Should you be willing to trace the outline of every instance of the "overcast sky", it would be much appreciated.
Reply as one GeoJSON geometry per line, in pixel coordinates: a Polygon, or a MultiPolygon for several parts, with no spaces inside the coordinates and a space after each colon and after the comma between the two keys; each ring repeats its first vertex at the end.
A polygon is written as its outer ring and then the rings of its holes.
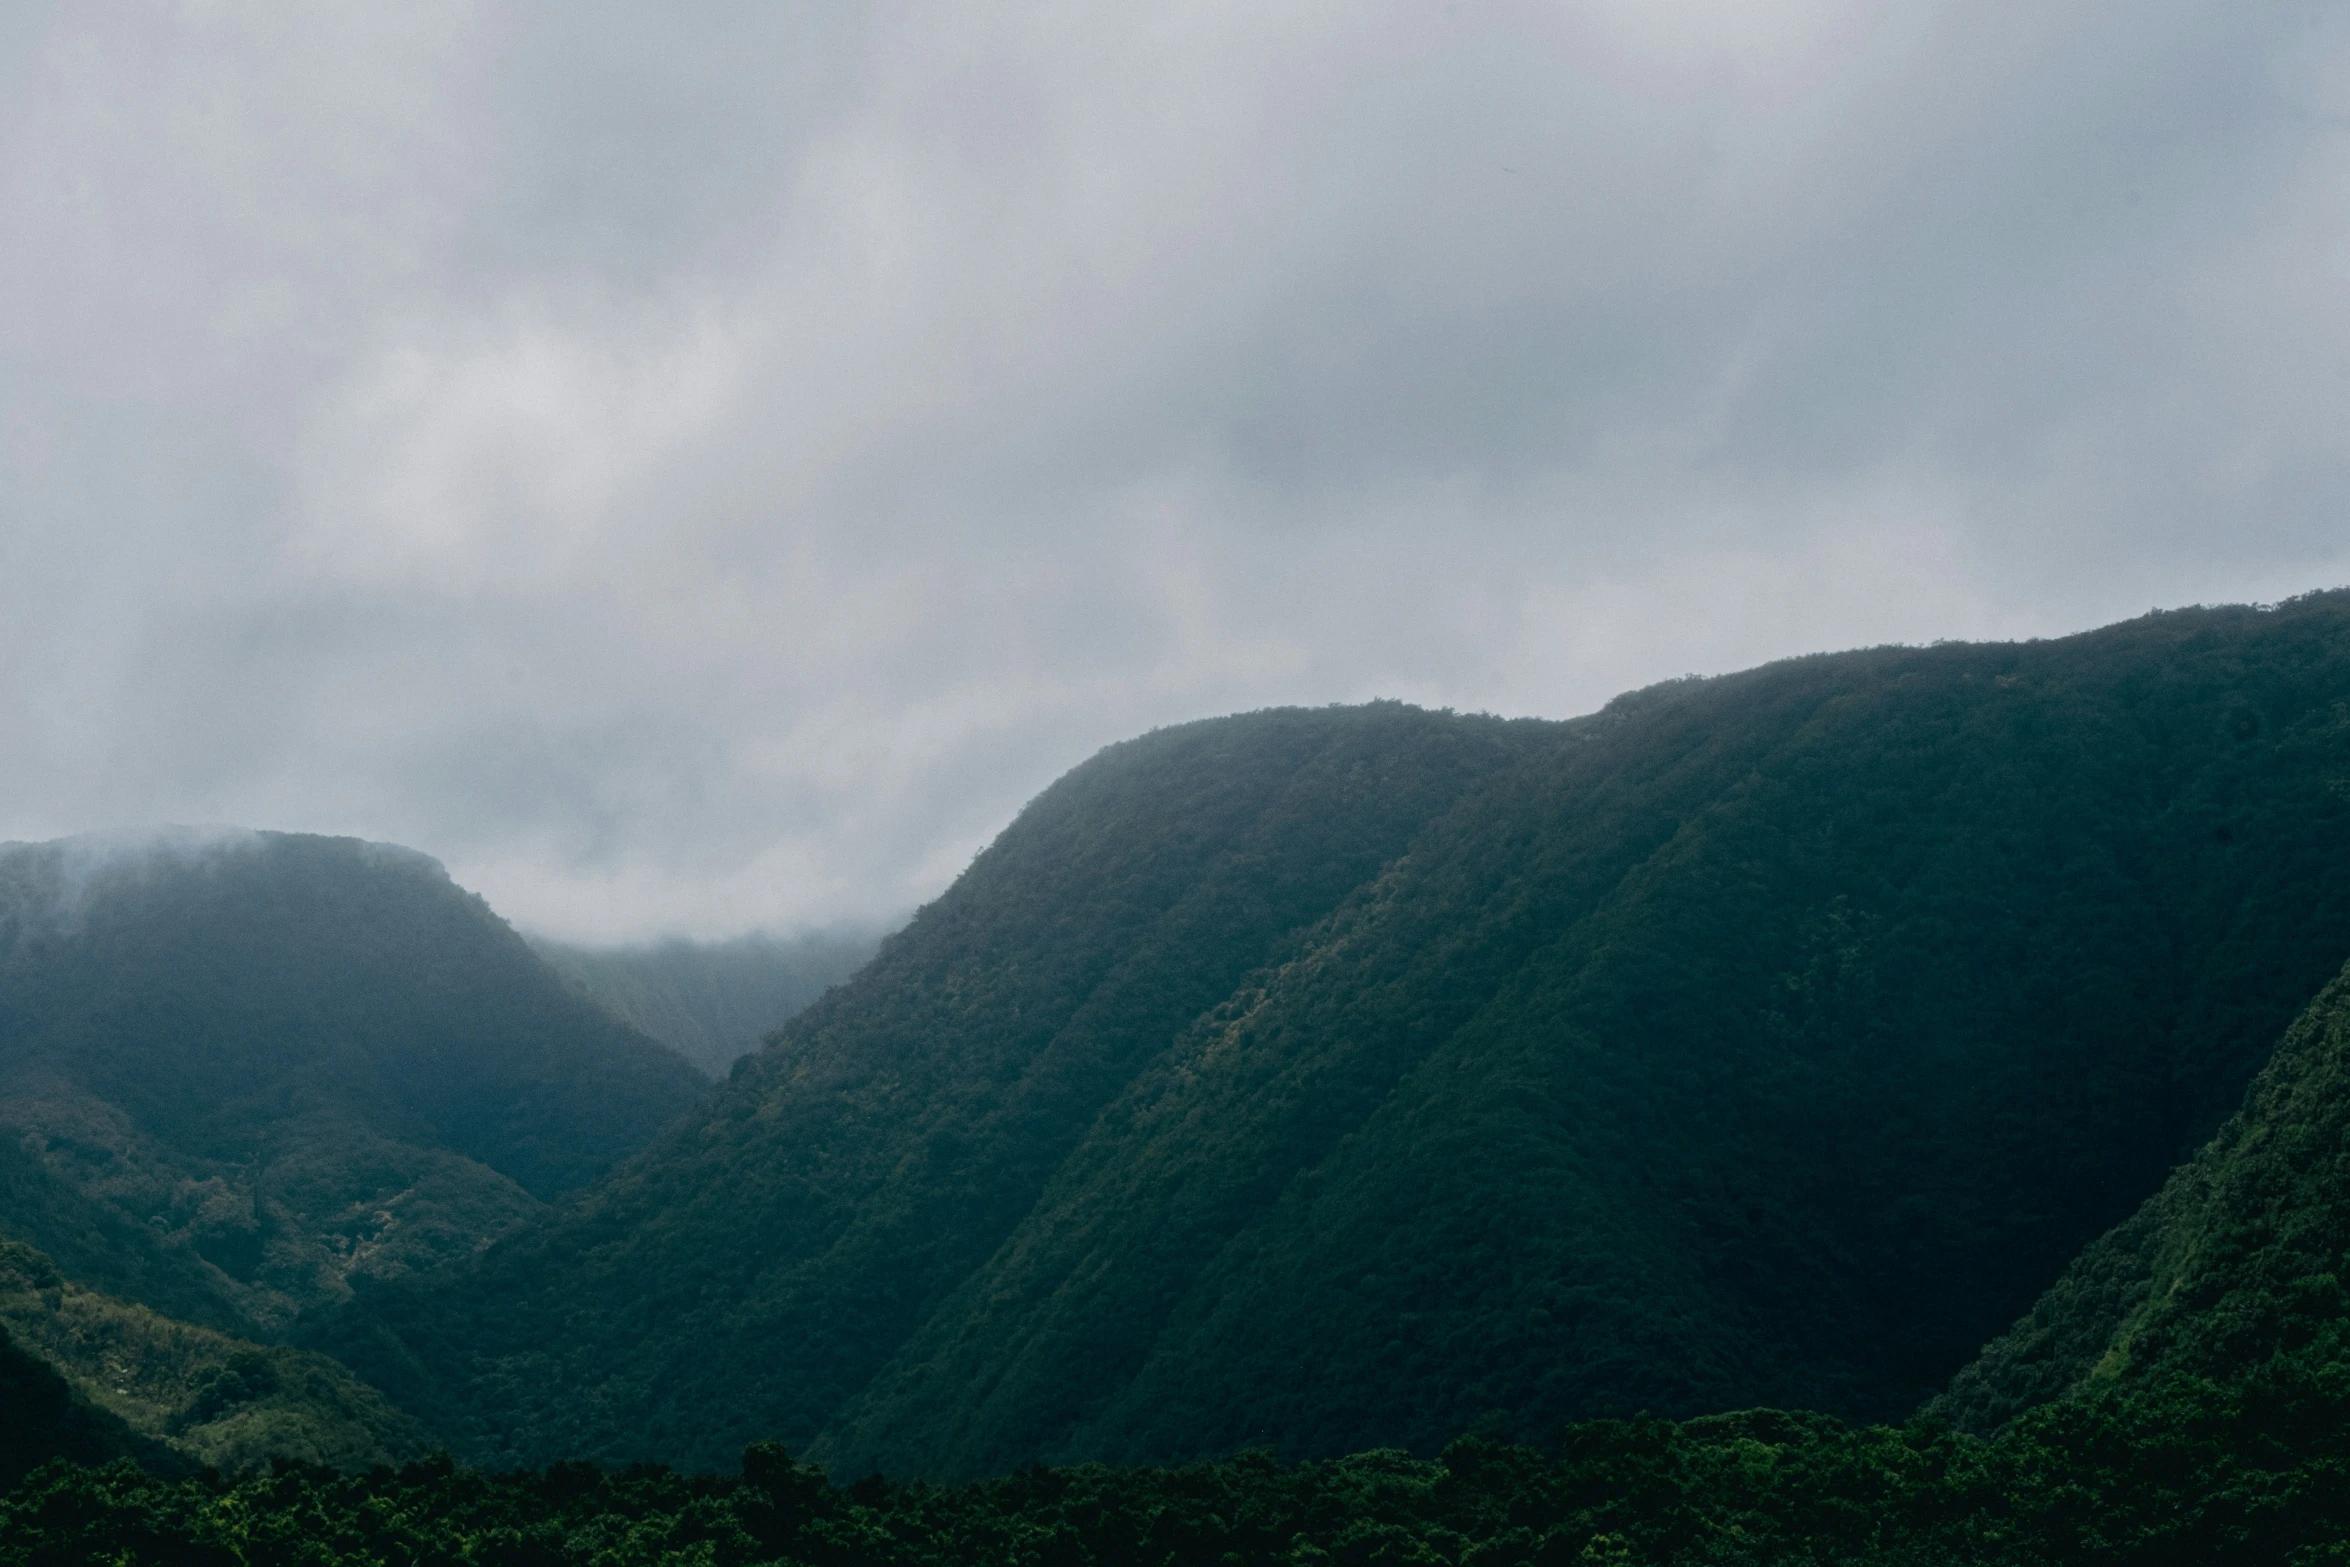
{"type": "Polygon", "coordinates": [[[1789,0],[1130,5],[33,3],[0,13],[0,838],[189,821],[351,833],[423,848],[520,925],[589,940],[792,928],[899,912],[936,893],[1036,790],[1099,746],[1160,724],[1265,705],[1373,698],[1567,717],[1652,680],[1871,642],[2056,634],[2179,603],[2272,599],[2350,579],[2350,9],[2336,0],[1887,3],[1789,0]]]}

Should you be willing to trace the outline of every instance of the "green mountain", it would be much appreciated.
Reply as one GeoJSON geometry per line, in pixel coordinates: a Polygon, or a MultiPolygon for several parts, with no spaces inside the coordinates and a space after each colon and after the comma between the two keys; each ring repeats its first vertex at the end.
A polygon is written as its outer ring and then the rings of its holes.
{"type": "Polygon", "coordinates": [[[2049,643],[1875,649],[1649,689],[1572,723],[1506,723],[1395,707],[1263,713],[1166,730],[1108,750],[1041,795],[946,895],[610,1181],[451,1276],[373,1289],[320,1339],[481,1461],[657,1456],[711,1467],[772,1434],[843,1470],[965,1476],[1043,1459],[1167,1460],[1261,1444],[1309,1458],[1391,1443],[1431,1452],[1462,1432],[1542,1440],[1573,1418],[1782,1405],[1875,1419],[1914,1409],[2220,1125],[2290,1018],[2350,951],[2350,597],[2326,594],[2275,608],[2176,612],[2049,643]]]}
{"type": "Polygon", "coordinates": [[[67,1385],[75,1424],[107,1433],[94,1452],[58,1452],[87,1462],[127,1455],[154,1467],[163,1453],[227,1473],[252,1472],[281,1457],[354,1470],[424,1458],[435,1446],[422,1428],[325,1356],[292,1348],[257,1346],[72,1284],[40,1251],[0,1239],[0,1329],[16,1354],[32,1356],[67,1385]]]}
{"type": "Polygon", "coordinates": [[[690,1065],[574,993],[514,932],[424,856],[380,845],[293,834],[181,834],[134,842],[88,839],[0,846],[0,1230],[39,1247],[73,1278],[210,1328],[267,1335],[304,1308],[347,1297],[356,1282],[397,1278],[462,1258],[641,1146],[707,1089],[690,1065]]]}
{"type": "Polygon", "coordinates": [[[1029,1455],[1165,1460],[1262,1441],[1316,1455],[1400,1440],[1428,1451],[1464,1429],[1535,1438],[1578,1415],[1782,1405],[1888,1419],[1916,1403],[2059,1264],[2223,1115],[2279,1026],[2345,947],[2343,773],[2350,772],[2350,640],[2339,600],[2290,618],[2189,615],[2040,647],[1883,652],[1789,665],[1620,705],[1615,725],[1471,798],[1294,963],[1228,1005],[1112,1106],[1010,1239],[820,1432],[814,1451],[840,1464],[968,1473],[1029,1455]],[[1583,898],[1574,872],[1616,849],[1631,851],[1583,898]],[[1606,814],[1618,788],[1656,813],[1639,825],[1606,814]],[[1353,1099],[1345,1122],[1316,1126],[1337,1089],[1353,1099]]]}
{"type": "Polygon", "coordinates": [[[1988,1432],[2036,1406],[2142,1392],[2189,1379],[2239,1392],[2253,1380],[2327,1388],[2336,1407],[2350,1411],[2350,1301],[2343,1284],[2350,1247],[2350,969],[2343,971],[2296,1021],[2249,1091],[2242,1109],[2136,1213],[2090,1246],[2020,1322],[1956,1377],[1934,1408],[1964,1428],[1988,1432]]]}
{"type": "Polygon", "coordinates": [[[1111,1097],[1178,1034],[1375,876],[1474,782],[1495,776],[1550,742],[1547,726],[1430,714],[1391,704],[1364,709],[1273,713],[1171,730],[1105,752],[1052,787],[863,970],[786,1025],[781,1042],[736,1063],[721,1116],[700,1113],[558,1223],[499,1249],[469,1288],[382,1290],[317,1340],[461,1447],[504,1463],[533,1455],[658,1454],[718,1465],[755,1437],[811,1433],[1000,1242],[1111,1097]]]}
{"type": "Polygon", "coordinates": [[[835,984],[843,982],[875,954],[880,936],[841,928],[782,938],[754,934],[719,942],[666,941],[649,945],[593,948],[530,937],[534,950],[585,995],[711,1075],[724,1075],[739,1058],[835,984]]]}
{"type": "Polygon", "coordinates": [[[153,1474],[176,1476],[192,1465],[163,1444],[134,1432],[122,1418],[94,1404],[43,1358],[14,1342],[5,1326],[0,1326],[0,1409],[8,1413],[0,1423],[0,1492],[5,1492],[32,1470],[58,1459],[91,1467],[127,1458],[153,1474]]]}

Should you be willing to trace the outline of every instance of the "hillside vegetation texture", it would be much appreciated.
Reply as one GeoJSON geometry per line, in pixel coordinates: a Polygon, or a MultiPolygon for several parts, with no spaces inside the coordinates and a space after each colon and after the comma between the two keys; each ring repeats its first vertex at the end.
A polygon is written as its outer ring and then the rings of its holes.
{"type": "Polygon", "coordinates": [[[875,954],[880,936],[857,930],[823,930],[788,938],[754,935],[716,942],[674,940],[639,946],[587,947],[531,937],[532,948],[581,993],[713,1076],[724,1076],[735,1062],[835,984],[843,982],[875,954]]]}
{"type": "Polygon", "coordinates": [[[5,1327],[0,1325],[0,1407],[9,1417],[0,1421],[0,1494],[32,1472],[50,1464],[62,1469],[127,1461],[147,1477],[179,1477],[193,1466],[169,1448],[132,1430],[121,1417],[94,1404],[44,1357],[16,1343],[5,1327]]]}
{"type": "Polygon", "coordinates": [[[187,1459],[188,1465],[244,1474],[285,1458],[350,1470],[424,1459],[435,1449],[427,1433],[332,1360],[312,1352],[240,1341],[83,1288],[64,1277],[49,1258],[22,1243],[0,1240],[0,1326],[18,1350],[37,1356],[69,1383],[78,1398],[120,1419],[124,1426],[187,1459]]]}
{"type": "Polygon", "coordinates": [[[1577,1424],[1542,1451],[1459,1439],[1433,1461],[1390,1449],[1288,1467],[1262,1452],[1177,1468],[1034,1468],[994,1480],[947,1487],[867,1478],[843,1489],[770,1442],[745,1450],[737,1474],[685,1476],[656,1465],[609,1473],[576,1462],[533,1473],[486,1475],[437,1462],[355,1475],[294,1465],[238,1481],[56,1463],[0,1499],[0,1564],[130,1563],[306,1567],[351,1563],[608,1567],[1000,1567],[1636,1567],[1739,1567],[1743,1564],[1880,1567],[2323,1567],[2350,1552],[2350,1498],[2340,1406],[2278,1439],[2263,1427],[2267,1411],[2215,1398],[2153,1396],[2035,1411],[1986,1442],[1931,1420],[1854,1430],[1822,1415],[1756,1410],[1673,1423],[1647,1418],[1577,1424]]]}
{"type": "Polygon", "coordinates": [[[2276,1409],[2294,1406],[2350,1410],[2350,1300],[2345,1293],[2345,1263],[2350,1260],[2350,969],[2297,1022],[2252,1086],[2242,1111],[2130,1219],[2086,1249],[2027,1316],[1957,1377],[1935,1411],[1985,1432],[2040,1404],[2104,1398],[2147,1386],[2193,1384],[2276,1409]]]}
{"type": "MultiPolygon", "coordinates": [[[[517,1564],[887,1567],[1145,1567],[1427,1564],[1431,1567],[1727,1567],[1731,1564],[2314,1567],[2350,1556],[2350,1377],[2343,1349],[2342,1151],[2350,1107],[2350,971],[2305,1013],[2226,1129],[2155,1200],[2160,1242],[2133,1228],[2091,1250],[2130,1245],[2155,1283],[2104,1325],[2115,1352],[1985,1438],[1951,1427],[1937,1410],[1894,1427],[1852,1428],[1826,1415],[1755,1409],[1674,1423],[1647,1417],[1576,1424],[1539,1450],[1462,1437],[1432,1460],[1391,1449],[1290,1466],[1261,1451],[1177,1468],[1039,1468],[956,1487],[866,1478],[844,1488],[770,1441],[746,1448],[735,1473],[692,1475],[645,1464],[614,1474],[580,1462],[493,1477],[434,1460],[360,1475],[296,1464],[241,1478],[190,1474],[175,1453],[135,1450],[136,1436],[85,1405],[36,1361],[30,1387],[0,1330],[0,1385],[32,1419],[0,1437],[0,1486],[15,1478],[35,1435],[57,1459],[0,1499],[0,1563],[517,1564]]],[[[1956,1381],[1960,1391],[1995,1381],[2016,1358],[2013,1338],[1956,1381]]],[[[2042,1328],[2080,1296],[2058,1289],[2032,1315],[2042,1328]]]]}
{"type": "Polygon", "coordinates": [[[1270,712],[1164,730],[1106,751],[1042,794],[946,895],[609,1181],[451,1273],[370,1287],[315,1335],[477,1463],[658,1459],[717,1470],[758,1438],[779,1437],[840,1473],[976,1478],[1035,1462],[1176,1462],[1261,1447],[1287,1462],[1388,1446],[1434,1455],[1455,1438],[1546,1444],[1575,1421],[1783,1405],[1859,1421],[1903,1419],[2030,1307],[2084,1245],[2129,1216],[2231,1114],[2283,1028],[2350,954],[2350,601],[2329,594],[2273,608],[2172,612],[2058,642],[1869,650],[1649,689],[1572,723],[1507,722],[1396,707],[1270,712]]]}
{"type": "Polygon", "coordinates": [[[302,1309],[349,1297],[356,1283],[405,1276],[459,1260],[640,1147],[706,1091],[707,1081],[682,1059],[575,993],[509,928],[424,855],[354,840],[257,833],[0,845],[0,1233],[40,1248],[71,1278],[197,1324],[244,1334],[282,1331],[302,1309]]]}

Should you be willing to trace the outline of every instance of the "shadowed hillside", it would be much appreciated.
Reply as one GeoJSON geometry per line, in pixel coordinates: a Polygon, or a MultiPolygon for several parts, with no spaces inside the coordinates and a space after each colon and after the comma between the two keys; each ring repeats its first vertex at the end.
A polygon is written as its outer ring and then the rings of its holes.
{"type": "Polygon", "coordinates": [[[1265,713],[1171,729],[1110,749],[1053,787],[855,980],[797,1018],[702,1110],[554,1222],[492,1250],[469,1279],[380,1292],[326,1340],[484,1461],[651,1455],[716,1465],[754,1436],[779,1435],[841,1470],[960,1475],[1062,1459],[1167,1460],[1261,1444],[1306,1457],[1393,1443],[1431,1451],[1462,1431],[1539,1440],[1576,1417],[1782,1404],[1872,1419],[1913,1409],[2219,1125],[2293,1013],[2350,951],[2350,603],[2336,594],[2278,607],[2172,613],[2045,644],[1875,649],[1640,691],[1581,721],[1509,724],[1394,708],[1265,713]]]}
{"type": "Polygon", "coordinates": [[[2263,1383],[2270,1403],[2290,1388],[2327,1391],[2336,1408],[2350,1408],[2350,1306],[2342,1277],[2350,1236],[2350,969],[2313,1001],[2252,1085],[2241,1111],[2130,1218],[2087,1248],[2026,1317],[1959,1375],[1935,1408],[1964,1428],[1989,1432],[2027,1409],[2054,1401],[2137,1393],[2188,1377],[2240,1392],[2249,1383],[2263,1383]]]}
{"type": "Polygon", "coordinates": [[[355,1470],[419,1459],[434,1450],[427,1433],[338,1365],[319,1354],[241,1341],[84,1288],[66,1279],[47,1256],[15,1241],[0,1240],[0,1329],[20,1352],[36,1356],[70,1385],[73,1406],[96,1412],[58,1422],[65,1437],[78,1426],[112,1431],[116,1420],[138,1440],[117,1436],[102,1457],[131,1456],[154,1465],[158,1447],[188,1463],[232,1473],[253,1472],[280,1458],[355,1470]]]}
{"type": "Polygon", "coordinates": [[[738,1063],[719,1114],[699,1114],[658,1152],[600,1189],[569,1223],[502,1250],[477,1287],[455,1293],[390,1291],[323,1341],[455,1441],[484,1452],[662,1452],[714,1463],[756,1436],[812,1432],[1012,1230],[1104,1106],[1189,1023],[1259,968],[1297,951],[1298,940],[1469,788],[1548,744],[1548,728],[1384,706],[1266,714],[1169,730],[1106,751],[1046,791],[959,880],[855,977],[786,1025],[782,1042],[738,1063]],[[476,1353],[500,1357],[496,1393],[463,1378],[476,1353]],[[607,1413],[583,1420],[571,1397],[596,1384],[607,1413]],[[583,1334],[566,1325],[587,1301],[597,1322],[583,1334]]]}
{"type": "Polygon", "coordinates": [[[8,1414],[0,1423],[0,1492],[9,1489],[33,1469],[56,1460],[94,1466],[128,1458],[153,1475],[174,1476],[194,1466],[162,1445],[135,1432],[119,1417],[95,1405],[43,1358],[13,1341],[6,1328],[0,1325],[0,1408],[8,1414]]]}
{"type": "Polygon", "coordinates": [[[348,1296],[353,1279],[398,1277],[459,1258],[636,1149],[702,1094],[705,1081],[683,1061],[573,993],[504,923],[421,854],[352,840],[274,834],[182,835],[135,843],[88,840],[0,846],[0,1230],[39,1246],[73,1277],[209,1326],[252,1332],[282,1326],[299,1307],[348,1296]]]}

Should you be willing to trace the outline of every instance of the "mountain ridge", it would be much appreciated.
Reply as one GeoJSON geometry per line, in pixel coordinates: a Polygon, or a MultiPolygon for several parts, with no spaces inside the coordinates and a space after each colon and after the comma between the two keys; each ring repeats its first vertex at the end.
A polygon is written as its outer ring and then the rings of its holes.
{"type": "Polygon", "coordinates": [[[456,887],[436,860],[406,849],[314,835],[218,832],[6,845],[0,859],[0,1228],[54,1255],[74,1276],[212,1328],[266,1337],[283,1330],[304,1307],[348,1295],[352,1277],[427,1271],[466,1254],[606,1168],[700,1098],[707,1081],[683,1060],[572,993],[479,898],[456,887]]]}
{"type": "Polygon", "coordinates": [[[1304,1457],[1393,1443],[1431,1451],[1465,1429],[1521,1440],[1587,1415],[1794,1403],[1874,1419],[1925,1399],[2228,1115],[2279,1032],[2350,946],[2350,860],[2337,781],[2350,772],[2350,600],[2333,593],[2270,608],[2179,611],[2046,643],[1870,649],[1634,692],[1584,720],[1499,722],[1397,708],[1277,711],[1168,729],[1109,749],[1050,789],[861,975],[794,1020],[703,1107],[567,1212],[498,1246],[448,1284],[376,1290],[319,1336],[481,1462],[535,1462],[568,1451],[715,1463],[750,1435],[779,1435],[841,1469],[963,1476],[1040,1460],[1168,1461],[1261,1443],[1304,1457]]]}
{"type": "Polygon", "coordinates": [[[1268,712],[1241,725],[1188,725],[1109,748],[1043,793],[945,896],[917,914],[856,977],[792,1020],[778,1041],[739,1063],[721,1101],[669,1138],[676,1166],[633,1162],[562,1221],[588,1249],[560,1263],[544,1235],[525,1235],[484,1258],[521,1279],[457,1329],[443,1319],[451,1303],[388,1290],[317,1339],[466,1445],[498,1442],[488,1426],[431,1386],[466,1329],[497,1336],[498,1384],[531,1401],[561,1383],[545,1331],[531,1326],[533,1270],[553,1266],[598,1288],[615,1330],[651,1343],[678,1341],[625,1279],[641,1269],[692,1283],[696,1337],[747,1346],[737,1383],[768,1404],[757,1415],[695,1400],[691,1368],[656,1374],[601,1357],[594,1375],[643,1377],[625,1397],[655,1402],[631,1423],[648,1434],[702,1432],[697,1450],[800,1429],[837,1393],[773,1367],[747,1345],[823,1336],[852,1363],[948,1282],[917,1285],[927,1267],[958,1273],[976,1240],[1017,1221],[1016,1192],[1046,1178],[1035,1142],[993,1140],[1003,1126],[1069,1139],[1120,1079],[1120,1059],[1214,1000],[1299,924],[1290,909],[1322,910],[1389,858],[1421,816],[1477,768],[1504,760],[1538,731],[1499,720],[1454,720],[1386,704],[1366,709],[1268,712]],[[678,1249],[640,1231],[651,1253],[628,1256],[630,1216],[672,1202],[718,1214],[731,1204],[757,1203],[750,1243],[678,1249]],[[775,1299],[759,1282],[794,1256],[823,1286],[793,1307],[790,1326],[765,1318],[775,1299]],[[901,1126],[925,1151],[908,1160],[864,1139],[874,1126],[901,1126]],[[762,1139],[759,1157],[728,1164],[727,1136],[748,1127],[762,1139]],[[940,1027],[955,1017],[982,1019],[950,1053],[937,1048],[940,1027]],[[753,1113],[764,1084],[796,1084],[791,1101],[753,1113]],[[1171,932],[1157,962],[1130,949],[1138,933],[1171,932]],[[1036,900],[1023,891],[1048,866],[1052,894],[1036,900]],[[972,1176],[1003,1159],[991,1189],[972,1176]],[[1451,735],[1464,722],[1474,738],[1465,749],[1451,735]],[[932,1098],[928,1084],[970,1084],[932,1098]]]}

